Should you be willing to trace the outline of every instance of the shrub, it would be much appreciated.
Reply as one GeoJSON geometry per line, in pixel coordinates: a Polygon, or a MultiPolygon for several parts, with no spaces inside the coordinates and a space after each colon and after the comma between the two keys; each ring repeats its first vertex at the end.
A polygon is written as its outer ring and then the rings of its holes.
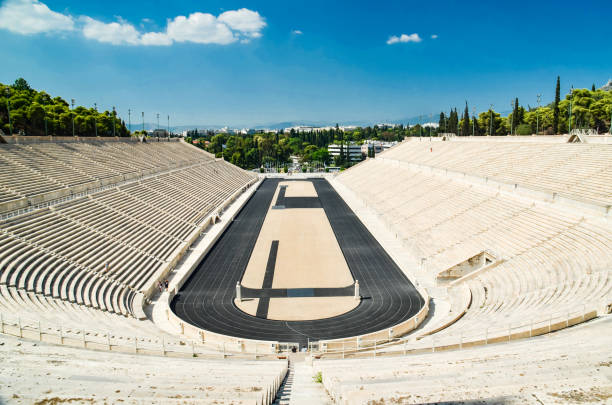
{"type": "Polygon", "coordinates": [[[533,132],[530,125],[528,124],[522,124],[516,127],[516,134],[519,135],[531,135],[533,132]]]}

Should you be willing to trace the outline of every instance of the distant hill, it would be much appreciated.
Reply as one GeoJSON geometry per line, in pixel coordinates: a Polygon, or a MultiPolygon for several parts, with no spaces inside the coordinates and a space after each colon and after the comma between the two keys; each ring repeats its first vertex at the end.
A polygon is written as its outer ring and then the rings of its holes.
{"type": "Polygon", "coordinates": [[[612,90],[612,79],[609,79],[608,83],[600,88],[601,90],[608,91],[612,90]]]}

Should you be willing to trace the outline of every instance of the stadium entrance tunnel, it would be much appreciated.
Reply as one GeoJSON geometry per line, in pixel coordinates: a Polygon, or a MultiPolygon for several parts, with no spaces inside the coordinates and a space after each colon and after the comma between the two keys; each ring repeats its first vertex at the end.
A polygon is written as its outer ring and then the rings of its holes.
{"type": "Polygon", "coordinates": [[[437,280],[438,284],[444,284],[451,281],[454,281],[472,274],[482,271],[486,268],[490,268],[500,264],[501,260],[497,254],[489,250],[484,250],[479,253],[470,257],[463,261],[437,274],[437,280]]]}
{"type": "Polygon", "coordinates": [[[352,337],[389,329],[415,316],[425,304],[422,296],[368,230],[326,180],[321,178],[305,180],[266,179],[200,263],[171,302],[171,309],[180,319],[202,330],[234,338],[297,343],[303,348],[308,347],[308,342],[352,337]]]}

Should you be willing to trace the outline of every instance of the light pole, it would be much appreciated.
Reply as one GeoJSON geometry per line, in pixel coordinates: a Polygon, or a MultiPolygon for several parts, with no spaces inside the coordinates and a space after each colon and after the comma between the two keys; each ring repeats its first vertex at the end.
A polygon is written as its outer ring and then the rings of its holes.
{"type": "Polygon", "coordinates": [[[156,114],[157,118],[157,129],[161,128],[160,127],[159,122],[159,113],[156,114]]]}
{"type": "Polygon", "coordinates": [[[128,129],[131,133],[131,109],[128,109],[128,129]]]}
{"type": "Polygon", "coordinates": [[[492,135],[493,125],[493,104],[490,104],[490,131],[489,135],[491,136],[492,135]]]}
{"type": "Polygon", "coordinates": [[[472,136],[475,136],[475,122],[476,118],[475,115],[476,111],[474,106],[472,109],[473,114],[472,125],[472,136]]]}
{"type": "Polygon", "coordinates": [[[116,111],[115,106],[112,107],[113,115],[113,137],[117,136],[116,135],[116,122],[115,124],[116,111]]]}
{"type": "Polygon", "coordinates": [[[94,103],[94,111],[95,109],[94,117],[94,121],[95,137],[99,136],[97,134],[97,103],[94,103]]]}
{"type": "Polygon", "coordinates": [[[541,94],[537,94],[537,102],[538,106],[536,112],[536,135],[540,134],[539,133],[539,113],[541,97],[541,94]]]}
{"type": "Polygon", "coordinates": [[[45,136],[48,136],[47,119],[46,115],[46,111],[43,107],[44,115],[44,124],[45,132],[45,136]]]}
{"type": "Polygon", "coordinates": [[[168,135],[169,137],[170,135],[170,124],[169,126],[170,121],[170,117],[168,114],[167,119],[168,135]]]}
{"type": "Polygon", "coordinates": [[[7,102],[7,106],[9,125],[9,135],[13,135],[12,125],[10,111],[10,99],[9,101],[10,95],[10,91],[9,87],[6,87],[5,92],[6,92],[7,102]]]}
{"type": "Polygon", "coordinates": [[[142,118],[142,127],[143,137],[145,134],[145,127],[144,116],[144,112],[141,112],[142,118]]]}
{"type": "Polygon", "coordinates": [[[513,100],[511,100],[511,108],[513,109],[511,121],[510,135],[513,135],[513,124],[515,112],[516,112],[514,108],[515,104],[513,100]]]}
{"type": "MultiPolygon", "coordinates": [[[[73,111],[71,111],[72,121],[72,132],[73,138],[75,135],[75,130],[74,119],[74,115],[73,111]]],[[[71,98],[72,110],[74,110],[75,100],[71,98]]]]}

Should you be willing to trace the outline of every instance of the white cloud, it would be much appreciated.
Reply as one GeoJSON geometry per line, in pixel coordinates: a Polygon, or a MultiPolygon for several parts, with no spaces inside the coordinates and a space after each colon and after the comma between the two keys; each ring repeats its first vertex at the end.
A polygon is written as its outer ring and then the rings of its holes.
{"type": "Polygon", "coordinates": [[[115,45],[125,44],[136,45],[140,43],[140,35],[133,25],[121,20],[118,22],[106,23],[84,16],[79,19],[84,23],[82,30],[83,34],[86,38],[95,40],[104,43],[109,43],[115,45]]]}
{"type": "Polygon", "coordinates": [[[173,41],[166,33],[156,32],[149,32],[142,35],[140,39],[140,44],[144,45],[163,46],[167,46],[172,45],[173,41]]]}
{"type": "Polygon", "coordinates": [[[390,36],[386,43],[389,45],[400,43],[416,42],[417,43],[423,41],[417,33],[414,33],[409,35],[405,34],[401,34],[398,38],[398,36],[390,36]]]}
{"type": "Polygon", "coordinates": [[[20,34],[33,34],[56,31],[70,31],[74,29],[74,20],[71,16],[52,11],[44,4],[36,0],[7,0],[0,8],[0,28],[5,29],[20,34]]]}
{"type": "Polygon", "coordinates": [[[293,29],[292,34],[297,35],[301,35],[304,33],[300,30],[294,30],[293,29]]]}
{"type": "Polygon", "coordinates": [[[257,38],[261,36],[261,31],[267,24],[258,12],[249,10],[245,8],[241,8],[243,9],[227,11],[218,16],[218,21],[226,24],[230,28],[248,37],[257,38]]]}
{"type": "Polygon", "coordinates": [[[432,34],[431,37],[431,39],[437,39],[438,37],[438,35],[436,34],[432,34]]]}
{"type": "MultiPolygon", "coordinates": [[[[107,23],[87,16],[75,17],[55,12],[38,0],[7,0],[0,8],[0,29],[5,29],[22,34],[30,34],[55,31],[68,31],[78,29],[85,37],[99,42],[118,45],[168,46],[175,42],[190,42],[194,43],[227,45],[235,42],[246,43],[263,35],[261,31],[266,27],[266,23],[259,13],[245,8],[227,11],[217,17],[208,13],[195,12],[187,16],[179,16],[168,20],[166,29],[162,32],[141,32],[135,26],[119,17],[118,21],[107,23]]],[[[140,25],[143,29],[142,23],[151,23],[151,19],[143,18],[140,25]]]]}
{"type": "Polygon", "coordinates": [[[197,12],[192,14],[187,17],[183,16],[179,16],[168,22],[167,35],[173,40],[180,42],[192,42],[204,44],[228,44],[236,41],[237,39],[227,25],[218,21],[216,17],[210,14],[197,12]]]}

